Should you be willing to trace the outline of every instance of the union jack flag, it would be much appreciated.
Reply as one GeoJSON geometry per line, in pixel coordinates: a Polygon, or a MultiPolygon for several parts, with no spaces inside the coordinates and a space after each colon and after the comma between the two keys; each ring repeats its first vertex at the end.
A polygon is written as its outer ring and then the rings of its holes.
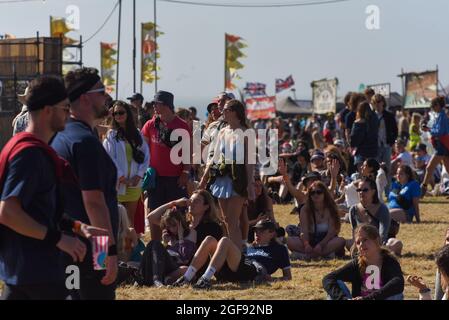
{"type": "Polygon", "coordinates": [[[94,266],[94,270],[102,270],[106,269],[106,265],[105,265],[107,254],[108,256],[108,249],[109,237],[107,236],[93,236],[92,239],[92,250],[94,266]]]}
{"type": "Polygon", "coordinates": [[[290,75],[284,80],[280,79],[276,79],[275,84],[276,89],[276,93],[278,93],[284,90],[288,89],[293,86],[294,86],[295,83],[292,77],[292,75],[290,75]]]}
{"type": "Polygon", "coordinates": [[[252,96],[266,96],[266,91],[265,93],[266,88],[266,84],[255,82],[248,82],[247,81],[246,86],[244,89],[245,93],[252,96]]]}

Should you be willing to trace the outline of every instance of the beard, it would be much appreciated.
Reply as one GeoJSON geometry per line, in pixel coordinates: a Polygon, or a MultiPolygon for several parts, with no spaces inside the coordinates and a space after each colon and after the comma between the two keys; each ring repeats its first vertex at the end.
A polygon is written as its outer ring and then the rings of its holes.
{"type": "Polygon", "coordinates": [[[109,111],[106,105],[106,104],[99,107],[94,107],[95,117],[97,119],[102,119],[108,116],[109,115],[109,111]]]}

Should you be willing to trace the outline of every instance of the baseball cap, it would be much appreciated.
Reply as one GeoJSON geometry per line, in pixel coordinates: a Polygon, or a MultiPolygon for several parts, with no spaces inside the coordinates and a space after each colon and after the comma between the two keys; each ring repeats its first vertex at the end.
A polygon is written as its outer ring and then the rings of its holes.
{"type": "Polygon", "coordinates": [[[341,139],[336,139],[333,144],[336,146],[339,146],[344,147],[345,145],[344,141],[341,139]]]}
{"type": "Polygon", "coordinates": [[[306,185],[310,180],[314,180],[319,181],[321,180],[321,174],[319,172],[313,171],[311,172],[306,174],[302,179],[303,184],[306,185]]]}
{"type": "Polygon", "coordinates": [[[419,145],[415,147],[414,151],[422,151],[427,152],[427,147],[426,145],[421,143],[420,145],[419,143],[419,145]]]}
{"type": "Polygon", "coordinates": [[[212,109],[212,108],[214,105],[218,105],[218,97],[214,97],[216,98],[213,98],[211,102],[208,104],[207,109],[208,113],[211,113],[212,109]]]}
{"type": "Polygon", "coordinates": [[[217,96],[218,100],[224,99],[222,98],[226,98],[228,100],[235,99],[235,95],[233,93],[227,92],[221,92],[220,94],[219,92],[218,98],[217,96]]]}
{"type": "Polygon", "coordinates": [[[325,158],[325,156],[323,152],[319,150],[315,150],[313,153],[311,158],[310,161],[313,161],[317,159],[321,159],[324,160],[325,158]]]}
{"type": "Polygon", "coordinates": [[[134,93],[132,96],[127,98],[127,100],[130,100],[131,102],[134,101],[139,100],[143,102],[144,101],[144,97],[139,93],[134,93]]]}
{"type": "Polygon", "coordinates": [[[274,231],[276,230],[276,226],[271,220],[267,219],[268,220],[262,220],[258,221],[254,227],[256,229],[269,230],[274,231]]]}

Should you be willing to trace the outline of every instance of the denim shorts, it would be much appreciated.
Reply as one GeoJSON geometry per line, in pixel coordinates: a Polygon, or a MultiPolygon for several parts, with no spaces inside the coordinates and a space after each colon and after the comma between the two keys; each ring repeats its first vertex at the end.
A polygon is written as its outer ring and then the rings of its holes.
{"type": "Polygon", "coordinates": [[[449,156],[449,150],[443,145],[439,139],[435,139],[435,146],[434,144],[435,154],[437,156],[449,156]]]}

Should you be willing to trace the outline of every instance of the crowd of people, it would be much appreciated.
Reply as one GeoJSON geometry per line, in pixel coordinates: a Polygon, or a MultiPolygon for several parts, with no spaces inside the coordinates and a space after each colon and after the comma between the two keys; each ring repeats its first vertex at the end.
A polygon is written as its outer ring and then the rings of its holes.
{"type": "MultiPolygon", "coordinates": [[[[350,257],[352,261],[324,277],[323,286],[330,299],[403,299],[404,278],[399,261],[404,245],[400,238],[400,224],[421,223],[420,200],[425,195],[445,194],[449,189],[449,126],[444,97],[435,97],[431,103],[431,112],[413,113],[410,118],[407,111],[389,112],[385,98],[368,88],[364,93],[348,93],[345,97],[345,108],[338,113],[304,118],[248,121],[244,104],[228,92],[222,92],[207,105],[208,119],[201,124],[195,108],[175,108],[174,94],[159,90],[151,101],[145,103],[142,94],[135,94],[126,101],[114,101],[107,92],[96,69],[82,68],[68,73],[63,80],[48,75],[34,79],[20,98],[25,107],[13,122],[14,135],[0,154],[0,278],[5,284],[1,299],[114,299],[117,286],[124,284],[160,287],[192,286],[196,289],[210,289],[215,282],[245,282],[288,281],[292,279],[291,260],[304,261],[350,257]],[[278,155],[275,159],[251,161],[251,154],[270,151],[260,143],[267,138],[260,129],[275,129],[275,139],[269,139],[269,144],[278,143],[278,155]],[[95,268],[93,237],[108,236],[107,255],[102,268],[95,268]],[[298,215],[298,224],[279,225],[273,204],[291,204],[291,213],[298,215]],[[80,287],[71,290],[66,287],[65,271],[72,264],[80,269],[80,287]],[[340,233],[344,223],[351,225],[352,236],[346,240],[340,233]],[[368,281],[376,267],[380,272],[377,283],[371,286],[368,281]],[[199,153],[204,156],[199,164],[193,160],[199,153]],[[343,283],[352,282],[352,293],[343,283]],[[277,270],[282,270],[282,277],[273,277],[277,270]],[[272,172],[264,170],[275,162],[272,172]],[[195,141],[199,129],[201,140],[195,141]]],[[[448,295],[449,249],[446,236],[445,246],[436,255],[439,300],[448,295]]],[[[406,279],[420,290],[420,298],[430,299],[430,290],[420,277],[411,275],[406,279]]]]}

